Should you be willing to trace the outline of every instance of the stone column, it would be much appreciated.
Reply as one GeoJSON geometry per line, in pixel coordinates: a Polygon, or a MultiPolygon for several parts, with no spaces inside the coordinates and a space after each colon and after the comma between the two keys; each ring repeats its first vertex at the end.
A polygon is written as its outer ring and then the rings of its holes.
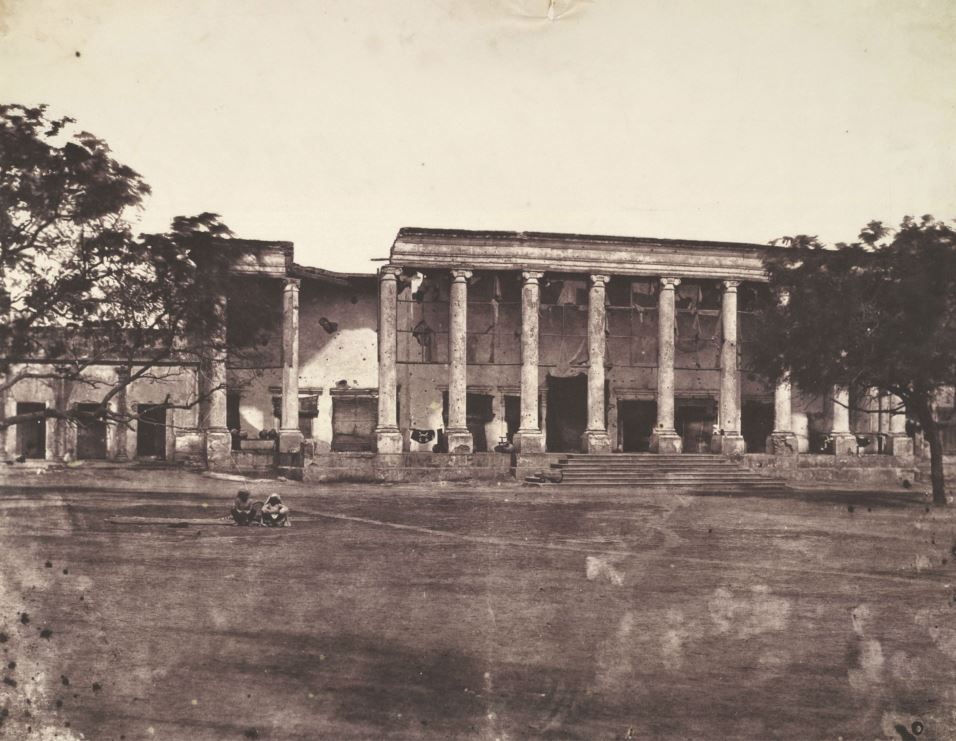
{"type": "MultiPolygon", "coordinates": [[[[9,430],[13,428],[4,428],[0,430],[0,462],[10,459],[15,457],[14,449],[8,445],[9,430]]],[[[9,402],[12,394],[6,389],[0,392],[0,417],[6,418],[14,416],[9,410],[9,402]]],[[[6,382],[8,376],[4,375],[0,375],[0,381],[6,382]]]]}
{"type": "Polygon", "coordinates": [[[746,453],[745,441],[740,433],[740,409],[737,346],[737,289],[740,282],[726,279],[723,283],[723,293],[721,317],[722,335],[720,374],[720,399],[718,424],[721,432],[713,439],[715,451],[728,455],[746,453]]]}
{"type": "Polygon", "coordinates": [[[830,436],[833,442],[833,450],[836,455],[846,455],[857,454],[857,447],[856,437],[850,432],[850,419],[849,410],[850,396],[848,387],[833,387],[831,404],[832,418],[830,436]]]}
{"type": "Polygon", "coordinates": [[[539,281],[543,276],[543,272],[523,271],[522,276],[521,356],[522,360],[520,398],[521,415],[519,428],[515,434],[513,440],[516,451],[522,453],[540,453],[545,451],[545,439],[539,424],[539,322],[540,290],[539,281]]]}
{"type": "Polygon", "coordinates": [[[582,448],[587,453],[604,453],[611,452],[611,442],[606,428],[605,411],[605,379],[606,313],[605,300],[606,286],[609,276],[603,275],[590,275],[590,282],[588,314],[588,342],[587,427],[582,440],[582,448]]]}
{"type": "Polygon", "coordinates": [[[402,437],[397,424],[397,370],[396,365],[397,343],[397,278],[401,271],[399,267],[388,265],[380,269],[379,294],[378,371],[378,420],[375,432],[376,438],[376,449],[379,454],[396,454],[402,452],[402,437]]]}
{"type": "Polygon", "coordinates": [[[206,433],[206,457],[208,465],[216,465],[228,461],[231,456],[231,436],[227,427],[227,300],[224,294],[216,299],[214,310],[216,325],[209,340],[207,378],[204,392],[208,395],[208,411],[206,433]]]}
{"type": "Polygon", "coordinates": [[[675,290],[681,279],[664,277],[661,281],[658,311],[658,358],[657,377],[658,381],[657,398],[657,423],[650,440],[651,451],[663,454],[681,453],[682,441],[675,428],[675,404],[674,400],[675,386],[674,368],[675,350],[675,290]]]}
{"type": "MultiPolygon", "coordinates": [[[[793,455],[799,453],[797,437],[793,430],[792,415],[792,389],[789,377],[784,377],[777,382],[774,391],[774,425],[773,430],[767,442],[767,451],[776,455],[793,455]]],[[[786,305],[789,301],[789,293],[783,289],[778,296],[779,304],[786,305]]]]}
{"type": "Polygon", "coordinates": [[[890,395],[886,400],[891,410],[900,410],[891,413],[889,421],[889,434],[887,438],[887,451],[890,455],[901,456],[914,456],[914,446],[913,439],[906,432],[906,417],[904,405],[901,399],[894,395],[890,395]]]}
{"type": "MultiPolygon", "coordinates": [[[[123,385],[114,397],[115,405],[114,409],[120,418],[115,424],[114,442],[115,450],[114,455],[117,460],[128,460],[127,448],[129,423],[126,419],[130,412],[128,404],[128,386],[123,385]]],[[[129,368],[122,367],[117,370],[117,381],[124,384],[130,376],[129,368]]]]}
{"type": "Polygon", "coordinates": [[[466,405],[467,399],[467,283],[473,272],[467,270],[451,270],[452,280],[450,294],[450,326],[449,339],[450,353],[448,396],[448,428],[446,432],[449,453],[471,453],[473,449],[473,438],[467,427],[466,405]]]}
{"type": "Polygon", "coordinates": [[[294,454],[300,452],[303,436],[298,426],[299,408],[298,378],[299,374],[299,299],[300,279],[286,278],[283,289],[282,319],[282,401],[279,437],[279,454],[294,454]]]}

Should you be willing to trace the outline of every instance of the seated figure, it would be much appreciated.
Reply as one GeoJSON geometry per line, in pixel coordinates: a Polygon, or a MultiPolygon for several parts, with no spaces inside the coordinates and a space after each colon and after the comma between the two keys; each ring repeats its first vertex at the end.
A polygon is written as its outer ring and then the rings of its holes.
{"type": "Polygon", "coordinates": [[[240,490],[237,494],[231,514],[237,525],[246,526],[253,524],[258,524],[260,520],[260,511],[263,506],[261,502],[251,502],[251,493],[247,490],[240,490]]]}
{"type": "Polygon", "coordinates": [[[289,508],[283,504],[279,495],[273,492],[267,499],[261,510],[261,521],[264,526],[271,527],[290,527],[291,523],[289,519],[289,508]]]}

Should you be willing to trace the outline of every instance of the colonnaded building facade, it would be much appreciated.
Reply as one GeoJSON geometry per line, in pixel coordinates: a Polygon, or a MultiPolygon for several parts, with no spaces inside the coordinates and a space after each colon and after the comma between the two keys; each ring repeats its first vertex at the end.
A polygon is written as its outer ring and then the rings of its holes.
{"type": "MultiPolygon", "coordinates": [[[[223,330],[228,335],[249,310],[274,314],[273,331],[247,352],[223,353],[204,362],[171,364],[166,372],[132,384],[113,402],[139,417],[130,426],[96,423],[82,428],[54,419],[9,429],[1,441],[5,457],[187,461],[238,472],[277,466],[301,466],[307,479],[401,480],[524,474],[570,453],[720,454],[775,471],[794,467],[798,458],[827,468],[826,459],[884,461],[900,468],[913,459],[914,445],[904,415],[889,412],[899,404],[861,389],[837,389],[827,398],[806,395],[784,383],[773,386],[749,370],[753,307],[767,287],[762,258],[771,247],[753,244],[536,233],[403,228],[377,274],[338,273],[296,264],[291,243],[228,239],[219,248],[234,251],[235,281],[226,301],[223,330]],[[266,290],[271,306],[248,306],[243,299],[250,281],[266,290]]],[[[47,406],[93,404],[92,388],[81,383],[65,388],[38,381],[16,384],[2,399],[6,416],[47,406]]],[[[120,369],[105,363],[90,371],[108,382],[120,369]]],[[[952,414],[952,395],[941,394],[941,417],[952,414]]]]}

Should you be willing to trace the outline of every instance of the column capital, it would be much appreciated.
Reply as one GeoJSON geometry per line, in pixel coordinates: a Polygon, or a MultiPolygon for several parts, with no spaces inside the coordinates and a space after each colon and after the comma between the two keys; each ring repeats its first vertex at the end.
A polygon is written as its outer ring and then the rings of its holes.
{"type": "Polygon", "coordinates": [[[671,289],[676,288],[681,282],[681,278],[667,277],[661,277],[660,281],[662,288],[666,289],[670,288],[671,289]]]}
{"type": "Polygon", "coordinates": [[[473,273],[471,270],[465,269],[452,269],[450,272],[454,281],[457,282],[461,282],[466,281],[472,277],[473,273]]]}
{"type": "Polygon", "coordinates": [[[724,292],[736,292],[737,288],[740,286],[741,282],[740,280],[724,280],[722,281],[724,292]]]}
{"type": "Polygon", "coordinates": [[[299,289],[301,284],[301,279],[292,277],[284,277],[284,290],[299,289]]]}
{"type": "Polygon", "coordinates": [[[590,277],[591,287],[605,287],[606,283],[610,280],[610,276],[601,274],[591,274],[590,277]]]}
{"type": "Polygon", "coordinates": [[[396,280],[398,276],[402,271],[401,267],[393,265],[385,265],[380,268],[380,280],[396,280]]]}
{"type": "Polygon", "coordinates": [[[543,271],[522,271],[521,274],[524,284],[532,283],[536,283],[545,276],[543,271]]]}

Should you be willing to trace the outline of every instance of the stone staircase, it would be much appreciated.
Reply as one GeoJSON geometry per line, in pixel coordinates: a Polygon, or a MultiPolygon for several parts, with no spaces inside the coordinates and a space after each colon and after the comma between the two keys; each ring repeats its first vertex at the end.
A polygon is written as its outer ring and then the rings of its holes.
{"type": "Polygon", "coordinates": [[[784,481],[759,474],[720,455],[702,454],[665,455],[641,453],[617,453],[613,454],[567,454],[551,467],[561,473],[561,483],[566,485],[603,487],[612,486],[626,486],[634,488],[705,493],[739,493],[781,490],[787,486],[784,481]]]}

